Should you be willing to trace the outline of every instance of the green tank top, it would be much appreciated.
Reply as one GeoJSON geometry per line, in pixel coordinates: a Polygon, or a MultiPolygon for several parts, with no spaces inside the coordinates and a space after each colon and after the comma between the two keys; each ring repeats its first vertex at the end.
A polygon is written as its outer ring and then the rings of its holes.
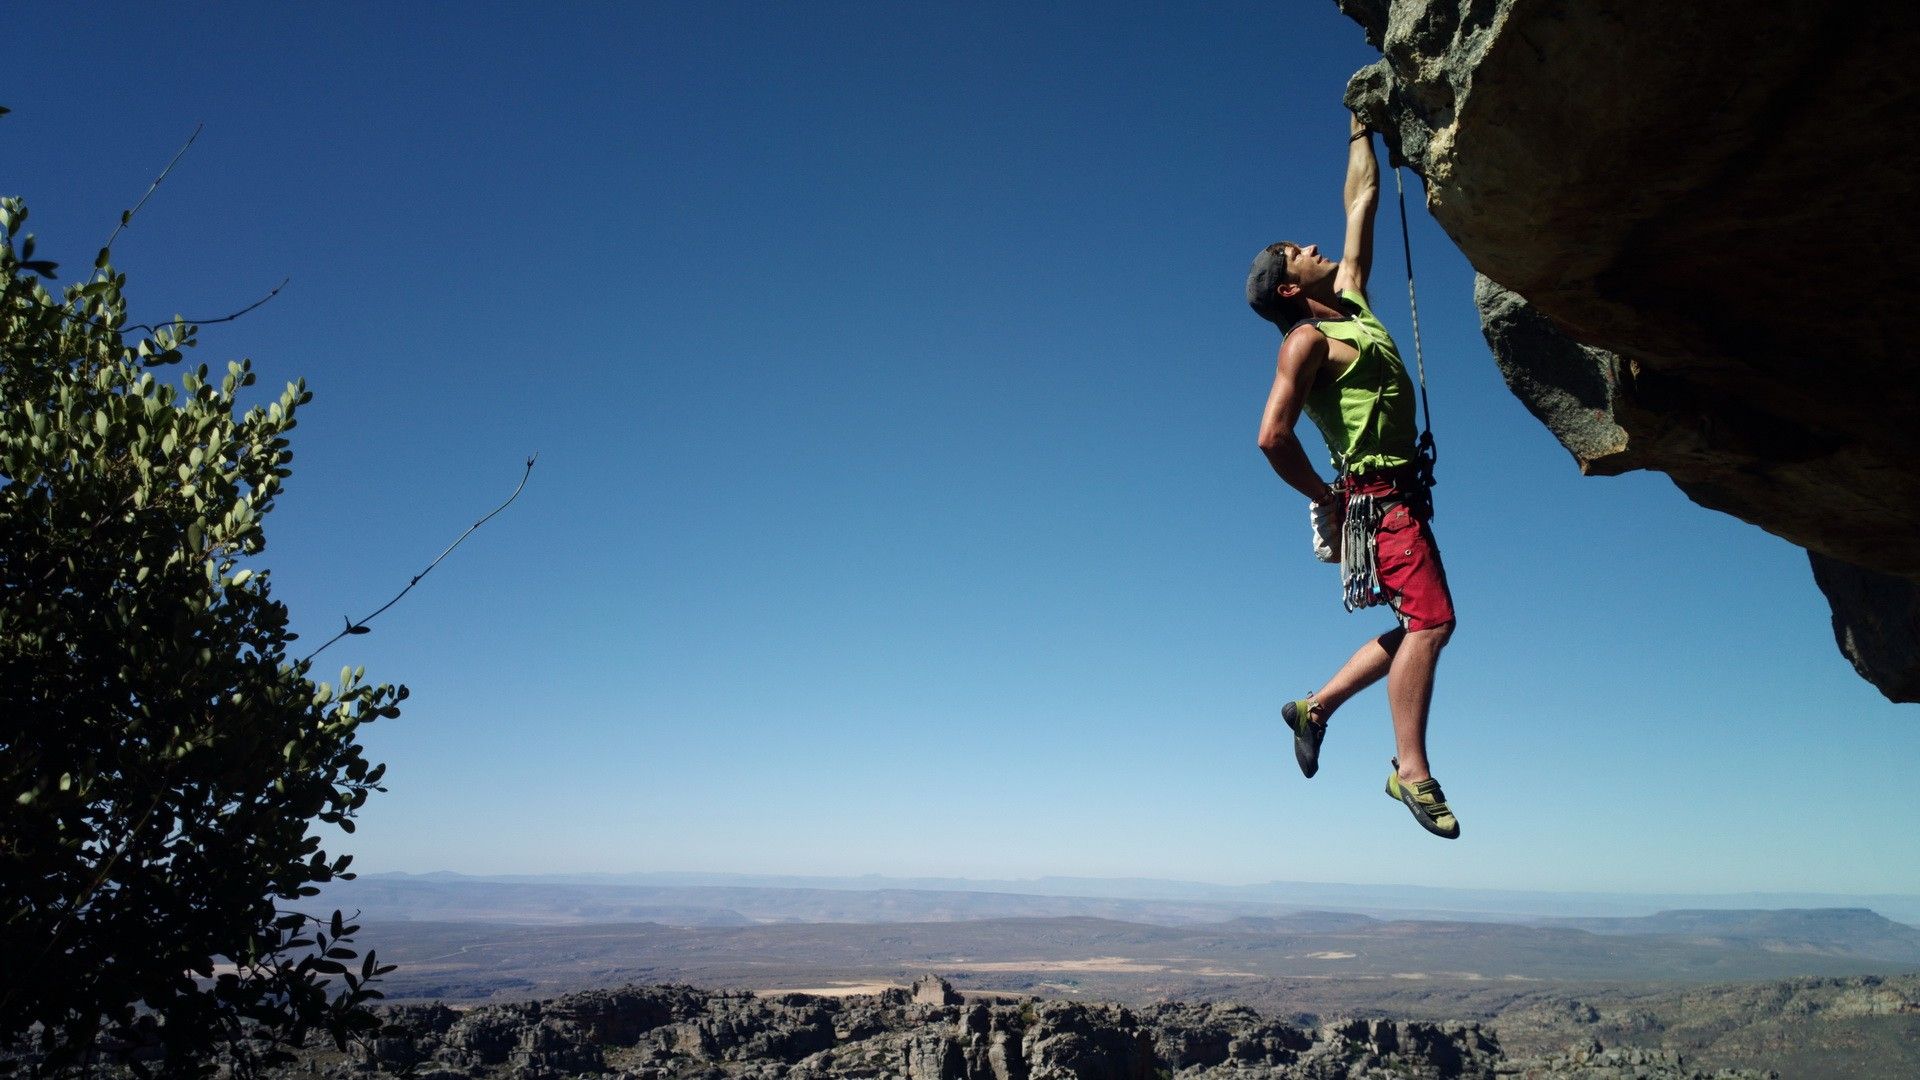
{"type": "Polygon", "coordinates": [[[1413,386],[1391,337],[1360,294],[1348,289],[1339,295],[1351,313],[1349,318],[1319,320],[1314,324],[1326,337],[1352,345],[1360,355],[1338,378],[1318,378],[1306,397],[1305,410],[1328,444],[1336,472],[1365,473],[1409,464],[1416,458],[1418,433],[1413,386]]]}

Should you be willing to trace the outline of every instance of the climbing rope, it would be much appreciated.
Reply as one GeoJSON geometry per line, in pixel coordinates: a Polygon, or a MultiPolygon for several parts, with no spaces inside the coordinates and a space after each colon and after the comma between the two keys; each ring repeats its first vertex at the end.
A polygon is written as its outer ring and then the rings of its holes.
{"type": "Polygon", "coordinates": [[[1437,447],[1432,434],[1431,415],[1425,373],[1407,214],[1400,167],[1395,166],[1393,170],[1398,201],[1409,292],[1409,299],[1420,391],[1423,429],[1417,444],[1418,467],[1423,486],[1430,488],[1435,482],[1434,469],[1437,462],[1437,447]]]}

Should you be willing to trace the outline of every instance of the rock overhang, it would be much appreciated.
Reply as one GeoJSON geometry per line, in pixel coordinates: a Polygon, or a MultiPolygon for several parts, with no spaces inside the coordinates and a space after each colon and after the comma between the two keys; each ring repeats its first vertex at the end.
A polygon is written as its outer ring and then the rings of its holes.
{"type": "Polygon", "coordinates": [[[1920,696],[1920,382],[1907,355],[1920,284],[1920,221],[1908,206],[1920,157],[1920,79],[1909,57],[1920,41],[1920,10],[1906,5],[1856,5],[1841,19],[1811,4],[1758,8],[1731,0],[1545,2],[1541,0],[1335,0],[1383,55],[1349,82],[1347,102],[1425,180],[1428,209],[1483,277],[1476,292],[1487,337],[1510,387],[1588,472],[1665,471],[1694,502],[1734,515],[1806,548],[1834,608],[1834,636],[1861,673],[1895,701],[1920,696]]]}

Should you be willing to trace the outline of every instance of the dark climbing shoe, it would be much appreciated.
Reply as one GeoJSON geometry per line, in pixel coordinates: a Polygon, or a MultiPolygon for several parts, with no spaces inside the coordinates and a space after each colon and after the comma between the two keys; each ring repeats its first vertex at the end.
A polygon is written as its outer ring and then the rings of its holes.
{"type": "Polygon", "coordinates": [[[1397,776],[1397,758],[1386,782],[1386,793],[1406,806],[1419,824],[1429,832],[1446,839],[1458,838],[1460,831],[1458,820],[1448,807],[1438,781],[1430,777],[1419,781],[1403,782],[1397,776]]]}
{"type": "Polygon", "coordinates": [[[1319,749],[1326,732],[1325,723],[1316,723],[1311,719],[1314,700],[1310,697],[1285,703],[1282,708],[1283,719],[1295,735],[1294,745],[1297,762],[1305,777],[1311,778],[1317,773],[1319,749]]]}

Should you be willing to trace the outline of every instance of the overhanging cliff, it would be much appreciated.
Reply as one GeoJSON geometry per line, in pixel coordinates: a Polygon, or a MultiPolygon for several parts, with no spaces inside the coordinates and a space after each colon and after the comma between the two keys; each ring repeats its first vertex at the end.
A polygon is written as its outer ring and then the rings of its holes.
{"type": "Polygon", "coordinates": [[[1384,56],[1352,78],[1347,101],[1426,181],[1428,208],[1482,275],[1477,294],[1486,335],[1510,387],[1591,474],[1662,470],[1696,503],[1735,515],[1806,548],[1834,610],[1836,638],[1861,673],[1893,700],[1920,701],[1920,387],[1910,355],[1920,292],[1920,232],[1911,200],[1920,167],[1920,82],[1913,60],[1920,42],[1920,9],[1904,4],[1756,6],[1731,0],[1335,0],[1384,56]]]}

